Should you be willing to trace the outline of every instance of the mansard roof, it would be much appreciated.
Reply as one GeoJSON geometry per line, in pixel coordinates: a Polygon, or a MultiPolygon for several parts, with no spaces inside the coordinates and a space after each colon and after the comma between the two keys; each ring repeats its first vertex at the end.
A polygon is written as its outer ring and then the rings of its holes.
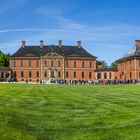
{"type": "Polygon", "coordinates": [[[134,47],[129,51],[121,58],[116,61],[117,62],[124,61],[122,60],[128,59],[132,59],[138,57],[140,57],[140,46],[136,46],[134,47]]]}
{"type": "Polygon", "coordinates": [[[58,45],[54,46],[55,45],[51,45],[49,46],[42,46],[44,47],[36,46],[25,46],[18,49],[16,53],[15,53],[10,57],[39,57],[45,55],[45,54],[53,52],[66,57],[88,57],[97,59],[95,58],[98,58],[94,56],[89,53],[83,48],[82,47],[78,48],[77,46],[65,46],[59,47],[58,45]]]}

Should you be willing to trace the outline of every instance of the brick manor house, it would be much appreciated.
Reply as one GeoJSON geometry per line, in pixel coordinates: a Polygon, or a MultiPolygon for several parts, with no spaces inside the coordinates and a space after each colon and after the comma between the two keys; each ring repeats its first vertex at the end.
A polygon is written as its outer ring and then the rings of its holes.
{"type": "Polygon", "coordinates": [[[0,79],[4,80],[7,78],[6,75],[9,75],[10,72],[10,78],[17,79],[17,81],[26,81],[26,80],[35,82],[37,81],[44,80],[46,81],[51,79],[62,80],[62,79],[69,80],[140,80],[140,40],[136,40],[135,42],[135,46],[125,55],[121,58],[116,61],[118,65],[116,69],[109,68],[103,69],[99,60],[98,62],[96,57],[86,51],[82,46],[81,41],[77,41],[77,45],[73,46],[65,45],[63,45],[61,40],[58,41],[58,45],[44,45],[44,43],[41,39],[40,44],[41,45],[35,46],[28,46],[25,41],[22,41],[22,45],[17,51],[17,52],[10,57],[10,68],[0,68],[0,79]]]}
{"type": "Polygon", "coordinates": [[[44,43],[41,39],[39,46],[27,46],[25,41],[22,41],[22,45],[16,53],[11,56],[10,61],[10,67],[12,71],[12,77],[17,79],[19,81],[26,81],[27,79],[30,81],[44,80],[55,79],[59,80],[63,79],[68,80],[95,80],[96,78],[95,72],[96,66],[96,57],[87,52],[81,45],[81,41],[77,41],[77,45],[75,46],[67,46],[63,45],[61,40],[58,41],[58,45],[44,45],[44,43]]]}
{"type": "Polygon", "coordinates": [[[129,79],[136,80],[140,80],[140,40],[136,40],[135,42],[135,46],[127,53],[121,58],[115,62],[119,63],[118,64],[118,75],[119,79],[126,80],[131,80],[129,79]]]}

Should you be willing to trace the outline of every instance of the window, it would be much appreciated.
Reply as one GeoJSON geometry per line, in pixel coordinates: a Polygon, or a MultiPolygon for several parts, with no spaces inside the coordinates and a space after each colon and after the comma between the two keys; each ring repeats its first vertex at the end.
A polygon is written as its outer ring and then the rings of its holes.
{"type": "Polygon", "coordinates": [[[112,79],[112,73],[110,71],[109,75],[109,79],[112,79]]]}
{"type": "Polygon", "coordinates": [[[77,66],[77,62],[78,61],[74,60],[74,68],[77,66]]]}
{"type": "Polygon", "coordinates": [[[69,72],[67,70],[66,72],[66,78],[70,77],[69,76],[69,72]]]}
{"type": "Polygon", "coordinates": [[[33,77],[32,76],[32,72],[30,70],[29,72],[29,78],[33,77]]]}
{"type": "Polygon", "coordinates": [[[82,78],[86,77],[84,76],[84,72],[82,72],[82,78]]]}
{"type": "Polygon", "coordinates": [[[20,76],[21,74],[21,78],[25,77],[24,76],[24,72],[22,70],[20,76]]]}
{"type": "Polygon", "coordinates": [[[82,68],[86,67],[85,66],[85,62],[83,60],[82,62],[82,68]]]}
{"type": "Polygon", "coordinates": [[[89,72],[89,78],[92,78],[92,72],[89,72]]]}
{"type": "Polygon", "coordinates": [[[69,67],[69,62],[70,61],[66,60],[66,67],[69,67]]]}
{"type": "Polygon", "coordinates": [[[120,74],[120,79],[122,79],[122,74],[120,74]]]}
{"type": "Polygon", "coordinates": [[[13,78],[16,78],[16,71],[14,71],[13,76],[13,78]]]}
{"type": "Polygon", "coordinates": [[[101,73],[98,73],[97,76],[98,79],[101,79],[101,73]]]}
{"type": "Polygon", "coordinates": [[[61,60],[58,60],[58,67],[61,67],[61,60]]]}
{"type": "Polygon", "coordinates": [[[127,67],[126,63],[125,61],[124,66],[125,72],[126,70],[126,65],[127,67]]]}
{"type": "Polygon", "coordinates": [[[39,78],[39,71],[36,72],[36,77],[39,78]]]}
{"type": "Polygon", "coordinates": [[[61,75],[61,72],[59,70],[58,72],[58,76],[60,79],[61,75]]]}
{"type": "Polygon", "coordinates": [[[47,67],[47,61],[45,59],[44,63],[44,67],[47,67]]]}
{"type": "Polygon", "coordinates": [[[13,62],[13,66],[15,69],[16,65],[16,60],[14,60],[13,62]]]}
{"type": "Polygon", "coordinates": [[[130,80],[132,77],[132,72],[130,72],[130,80]]]}
{"type": "Polygon", "coordinates": [[[5,73],[1,72],[1,78],[4,78],[4,74],[5,73]]]}
{"type": "Polygon", "coordinates": [[[76,72],[73,73],[73,78],[76,78],[76,72]]]}
{"type": "Polygon", "coordinates": [[[47,71],[44,72],[44,77],[47,78],[47,71]]]}
{"type": "Polygon", "coordinates": [[[24,61],[22,60],[20,60],[20,67],[23,67],[24,65],[24,61]]]}
{"type": "Polygon", "coordinates": [[[92,68],[92,62],[90,60],[89,65],[89,67],[92,68]]]}
{"type": "Polygon", "coordinates": [[[51,78],[54,78],[55,76],[54,71],[51,71],[51,78]]]}
{"type": "Polygon", "coordinates": [[[51,67],[54,67],[54,60],[51,60],[51,67]]]}
{"type": "Polygon", "coordinates": [[[107,79],[107,73],[104,73],[104,79],[107,79]]]}
{"type": "Polygon", "coordinates": [[[30,59],[28,62],[28,66],[31,67],[32,67],[32,61],[30,59]]]}
{"type": "Polygon", "coordinates": [[[120,71],[122,71],[122,62],[120,65],[120,71]]]}
{"type": "Polygon", "coordinates": [[[39,67],[39,60],[36,60],[36,67],[39,67]]]}
{"type": "Polygon", "coordinates": [[[132,64],[130,60],[130,70],[132,68],[132,64]]]}

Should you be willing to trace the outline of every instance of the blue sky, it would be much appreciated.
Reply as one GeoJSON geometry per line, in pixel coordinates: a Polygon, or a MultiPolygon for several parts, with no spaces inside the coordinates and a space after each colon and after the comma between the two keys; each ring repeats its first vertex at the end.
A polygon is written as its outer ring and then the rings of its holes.
{"type": "Polygon", "coordinates": [[[14,53],[21,45],[21,40],[26,40],[28,45],[38,45],[40,40],[44,40],[47,45],[53,44],[57,44],[57,40],[63,40],[63,44],[70,45],[76,45],[76,40],[81,40],[84,48],[94,55],[98,57],[99,60],[104,60],[109,64],[123,55],[134,46],[134,42],[136,39],[140,39],[140,14],[139,9],[140,1],[136,0],[69,0],[71,1],[65,0],[0,0],[0,49],[4,52],[14,53]]]}

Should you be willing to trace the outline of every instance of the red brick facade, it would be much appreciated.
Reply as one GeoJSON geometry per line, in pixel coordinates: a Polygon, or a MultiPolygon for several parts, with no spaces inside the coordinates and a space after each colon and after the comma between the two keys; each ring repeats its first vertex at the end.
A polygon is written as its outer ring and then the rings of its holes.
{"type": "Polygon", "coordinates": [[[19,81],[24,81],[28,80],[29,81],[46,80],[46,81],[50,79],[63,80],[61,79],[70,80],[124,80],[135,80],[135,79],[139,80],[140,78],[140,41],[136,39],[135,46],[131,51],[129,51],[127,55],[116,61],[118,63],[118,67],[117,70],[109,69],[103,69],[101,68],[101,64],[99,64],[99,61],[96,61],[96,57],[93,56],[87,52],[82,48],[81,43],[80,41],[77,42],[77,46],[64,46],[62,45],[62,41],[60,39],[58,46],[44,46],[43,41],[40,41],[40,46],[36,47],[37,46],[26,46],[25,41],[22,42],[22,46],[10,59],[10,67],[12,71],[12,77],[17,79],[19,81]]]}
{"type": "MultiPolygon", "coordinates": [[[[12,77],[17,79],[19,81],[24,81],[28,80],[31,81],[44,80],[55,79],[59,80],[63,79],[70,80],[94,80],[96,79],[96,75],[94,71],[96,68],[96,58],[94,57],[66,56],[61,55],[57,53],[54,51],[55,52],[51,52],[51,54],[47,53],[39,57],[14,57],[12,56],[10,59],[10,66],[12,70],[12,77]]],[[[74,46],[77,47],[81,47],[79,46],[74,46]]]]}
{"type": "Polygon", "coordinates": [[[127,61],[127,59],[120,62],[118,62],[118,70],[119,68],[118,76],[119,74],[119,79],[124,80],[131,80],[129,79],[135,80],[135,79],[139,80],[140,78],[140,58],[138,59],[139,58],[135,58],[133,59],[128,59],[127,61]]]}
{"type": "Polygon", "coordinates": [[[118,76],[120,80],[139,80],[140,78],[140,41],[138,40],[136,40],[135,45],[135,46],[132,50],[128,52],[128,54],[116,62],[118,62],[118,76]]]}

